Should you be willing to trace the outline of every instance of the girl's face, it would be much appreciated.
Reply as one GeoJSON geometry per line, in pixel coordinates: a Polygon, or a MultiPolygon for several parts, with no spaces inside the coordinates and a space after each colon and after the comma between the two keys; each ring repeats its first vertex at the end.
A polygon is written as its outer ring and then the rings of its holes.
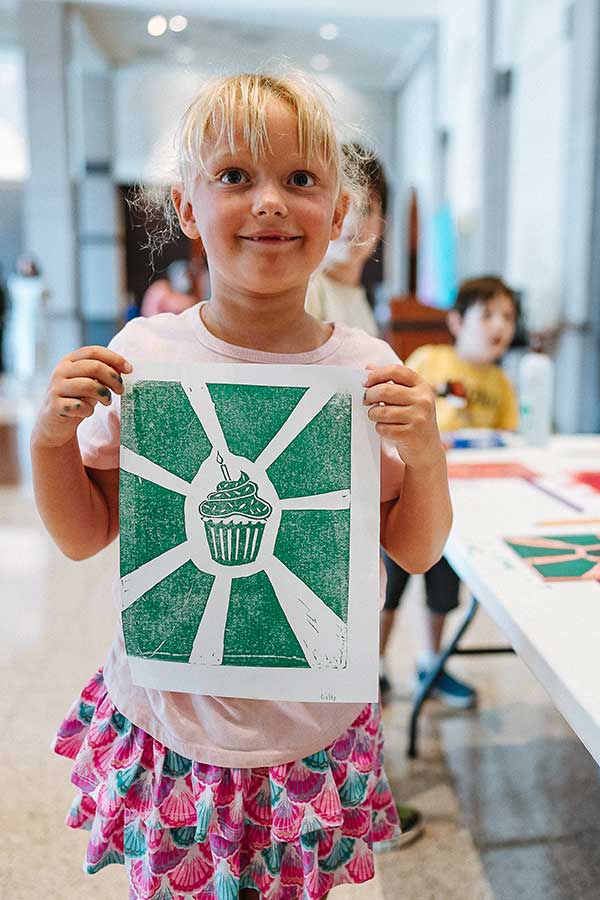
{"type": "Polygon", "coordinates": [[[200,172],[193,183],[188,203],[181,203],[181,194],[175,187],[173,196],[184,232],[190,237],[201,237],[207,257],[213,293],[230,291],[256,297],[295,292],[303,301],[308,279],[323,257],[330,241],[339,237],[347,206],[346,197],[336,196],[333,175],[316,158],[309,162],[299,155],[295,115],[284,105],[273,101],[269,110],[268,134],[271,148],[263,158],[254,161],[248,148],[244,147],[241,132],[236,134],[237,150],[232,153],[226,141],[210,145],[204,159],[208,174],[200,172]]]}

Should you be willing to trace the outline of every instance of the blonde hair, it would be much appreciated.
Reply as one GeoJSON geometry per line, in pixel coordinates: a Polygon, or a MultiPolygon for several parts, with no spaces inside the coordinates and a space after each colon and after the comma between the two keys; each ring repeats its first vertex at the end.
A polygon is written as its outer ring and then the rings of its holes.
{"type": "MultiPolygon", "coordinates": [[[[233,75],[212,79],[205,85],[183,115],[176,136],[175,144],[177,163],[175,179],[182,184],[184,200],[188,198],[193,180],[198,171],[206,171],[202,152],[208,140],[227,141],[232,152],[236,151],[236,134],[241,124],[242,140],[256,160],[269,151],[268,122],[268,106],[273,100],[285,104],[296,117],[299,153],[309,160],[316,157],[333,175],[335,197],[341,190],[358,210],[365,209],[367,197],[365,164],[371,155],[356,144],[345,144],[332,114],[332,97],[324,88],[297,70],[282,76],[258,73],[233,75]]],[[[161,220],[149,233],[148,247],[153,254],[178,233],[178,220],[168,187],[152,187],[139,190],[133,204],[144,213],[148,222],[158,213],[161,220]]]]}

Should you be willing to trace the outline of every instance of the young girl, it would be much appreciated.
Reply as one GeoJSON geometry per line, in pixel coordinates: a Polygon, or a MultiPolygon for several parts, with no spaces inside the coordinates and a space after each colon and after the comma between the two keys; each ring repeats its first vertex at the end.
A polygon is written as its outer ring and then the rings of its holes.
{"type": "MultiPolygon", "coordinates": [[[[352,188],[345,175],[341,148],[324,101],[306,82],[245,74],[211,83],[187,110],[180,131],[180,181],[172,188],[172,200],[185,235],[202,241],[210,270],[211,299],[178,315],[166,314],[130,322],[107,347],[84,347],[65,356],[55,369],[31,439],[36,497],[44,522],[62,551],[75,560],[91,556],[111,542],[118,533],[119,408],[123,374],[133,371],[128,357],[196,363],[283,363],[367,367],[364,407],[382,437],[381,542],[406,570],[421,573],[440,557],[451,519],[444,454],[436,424],[432,391],[419,376],[402,366],[387,345],[359,331],[317,321],[303,310],[307,284],[331,240],[339,236],[352,188]]],[[[398,822],[383,769],[379,706],[240,700],[151,690],[132,685],[120,630],[104,667],[89,681],[58,732],[55,751],[74,760],[72,779],[79,792],[68,818],[69,826],[91,828],[85,868],[90,874],[113,862],[126,862],[132,900],[248,900],[321,900],[335,884],[364,882],[373,876],[372,842],[392,838],[398,822]]]]}

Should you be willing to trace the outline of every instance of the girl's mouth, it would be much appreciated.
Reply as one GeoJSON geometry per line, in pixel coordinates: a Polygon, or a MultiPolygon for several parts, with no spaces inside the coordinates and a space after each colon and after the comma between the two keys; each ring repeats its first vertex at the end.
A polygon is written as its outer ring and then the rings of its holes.
{"type": "Polygon", "coordinates": [[[253,242],[265,244],[276,244],[289,243],[299,239],[300,236],[275,233],[260,233],[262,234],[248,235],[240,235],[243,239],[253,242]]]}

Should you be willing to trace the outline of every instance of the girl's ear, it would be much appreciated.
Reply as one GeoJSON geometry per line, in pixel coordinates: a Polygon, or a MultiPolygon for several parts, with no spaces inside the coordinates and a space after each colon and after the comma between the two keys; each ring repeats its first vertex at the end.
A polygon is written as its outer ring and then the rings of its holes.
{"type": "Polygon", "coordinates": [[[333,215],[330,240],[337,240],[341,234],[344,221],[349,209],[350,203],[350,199],[347,193],[340,191],[336,204],[333,215]]]}
{"type": "Polygon", "coordinates": [[[195,240],[200,238],[199,232],[194,217],[191,203],[185,199],[184,192],[182,184],[174,184],[171,189],[171,198],[176,210],[182,231],[189,238],[195,240]]]}

